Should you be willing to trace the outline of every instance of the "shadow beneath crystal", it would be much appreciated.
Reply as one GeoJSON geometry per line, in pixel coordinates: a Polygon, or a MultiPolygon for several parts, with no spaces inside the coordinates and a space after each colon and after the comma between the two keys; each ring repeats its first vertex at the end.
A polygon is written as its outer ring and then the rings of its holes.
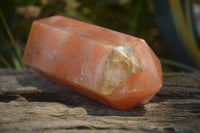
{"type": "Polygon", "coordinates": [[[34,72],[30,71],[32,72],[23,73],[22,75],[17,76],[17,81],[20,86],[25,88],[32,88],[32,90],[29,90],[21,92],[20,95],[29,101],[46,102],[58,102],[64,104],[69,108],[73,108],[80,107],[84,108],[87,112],[88,115],[99,116],[130,116],[134,117],[138,116],[142,116],[144,115],[146,111],[144,107],[145,106],[140,106],[133,109],[131,109],[127,111],[120,111],[113,109],[93,100],[79,94],[69,89],[57,84],[51,82],[40,76],[34,72]]]}

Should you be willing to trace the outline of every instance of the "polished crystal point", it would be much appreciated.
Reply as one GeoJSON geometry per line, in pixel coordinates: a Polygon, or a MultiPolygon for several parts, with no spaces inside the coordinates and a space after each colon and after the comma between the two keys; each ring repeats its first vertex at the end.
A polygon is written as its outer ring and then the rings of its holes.
{"type": "Polygon", "coordinates": [[[160,61],[143,39],[138,38],[111,30],[97,26],[60,16],[51,17],[35,21],[32,26],[27,44],[24,55],[24,62],[46,78],[52,81],[60,84],[64,86],[114,108],[121,110],[125,110],[147,102],[157,93],[162,86],[162,73],[160,61]]]}

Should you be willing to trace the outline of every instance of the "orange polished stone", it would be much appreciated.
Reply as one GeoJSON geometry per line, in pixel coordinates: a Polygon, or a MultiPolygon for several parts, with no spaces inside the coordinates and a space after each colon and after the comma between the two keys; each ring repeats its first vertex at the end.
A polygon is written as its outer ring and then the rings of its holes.
{"type": "Polygon", "coordinates": [[[25,51],[24,56],[24,62],[32,68],[36,70],[39,74],[52,81],[63,85],[73,90],[89,97],[114,108],[121,110],[126,110],[149,101],[159,90],[162,86],[162,74],[161,65],[159,60],[144,40],[128,35],[104,28],[86,23],[60,16],[51,17],[36,21],[33,23],[25,51]]]}

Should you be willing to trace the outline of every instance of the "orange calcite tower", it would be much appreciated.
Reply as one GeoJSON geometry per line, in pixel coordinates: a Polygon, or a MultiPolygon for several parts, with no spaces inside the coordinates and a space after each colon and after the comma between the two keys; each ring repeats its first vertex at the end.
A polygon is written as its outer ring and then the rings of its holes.
{"type": "Polygon", "coordinates": [[[52,81],[63,85],[73,90],[89,97],[114,108],[121,110],[126,110],[149,101],[159,90],[162,86],[162,74],[161,65],[159,60],[144,40],[108,29],[60,16],[51,17],[36,21],[33,23],[25,51],[24,56],[24,62],[39,73],[39,74],[52,81]]]}

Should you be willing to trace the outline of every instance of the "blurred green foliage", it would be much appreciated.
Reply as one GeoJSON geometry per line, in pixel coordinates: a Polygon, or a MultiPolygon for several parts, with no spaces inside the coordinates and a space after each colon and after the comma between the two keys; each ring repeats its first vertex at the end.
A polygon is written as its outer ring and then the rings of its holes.
{"type": "MultiPolygon", "coordinates": [[[[121,32],[125,33],[145,39],[158,56],[167,57],[168,55],[161,38],[159,32],[156,22],[155,15],[153,7],[151,0],[105,0],[107,1],[99,0],[5,0],[7,1],[2,0],[0,3],[1,14],[0,27],[0,67],[12,68],[16,68],[20,69],[25,67],[22,61],[22,56],[25,45],[27,40],[31,25],[34,20],[54,15],[60,15],[65,16],[101,26],[121,32]],[[3,22],[5,19],[5,24],[3,22]]],[[[166,71],[171,70],[168,66],[162,66],[166,71]]]]}

